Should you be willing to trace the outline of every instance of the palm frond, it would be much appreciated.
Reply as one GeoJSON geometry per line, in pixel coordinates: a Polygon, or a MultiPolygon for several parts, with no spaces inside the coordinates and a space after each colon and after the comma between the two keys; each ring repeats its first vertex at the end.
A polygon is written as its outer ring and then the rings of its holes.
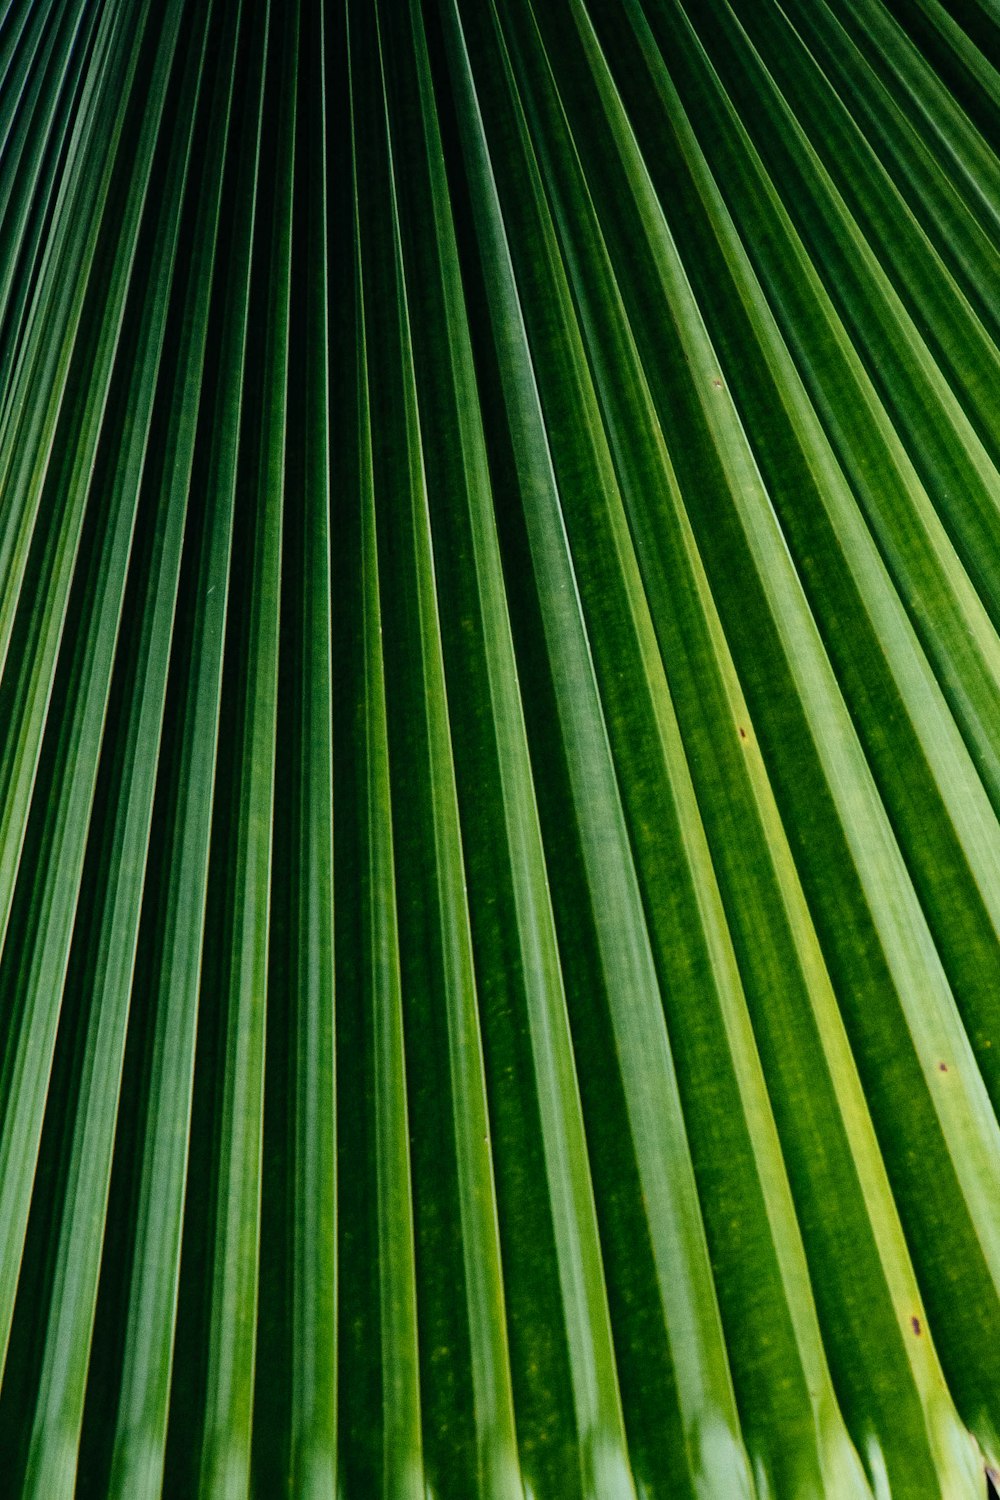
{"type": "Polygon", "coordinates": [[[7,0],[0,23],[0,1490],[31,1499],[292,1496],[318,1500],[721,1500],[974,1500],[1000,1461],[1000,130],[1000,23],[989,0],[294,0],[286,5],[190,0],[7,0]]]}

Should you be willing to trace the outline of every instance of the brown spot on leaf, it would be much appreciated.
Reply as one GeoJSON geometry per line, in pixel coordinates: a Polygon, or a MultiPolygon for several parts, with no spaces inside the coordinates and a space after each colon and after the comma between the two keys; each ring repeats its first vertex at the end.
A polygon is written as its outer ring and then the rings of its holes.
{"type": "Polygon", "coordinates": [[[922,1331],[920,1321],[918,1317],[914,1316],[911,1319],[911,1324],[913,1331],[916,1336],[920,1336],[922,1331]]]}
{"type": "Polygon", "coordinates": [[[722,389],[722,383],[720,379],[716,378],[712,382],[713,387],[717,389],[722,389]]]}
{"type": "Polygon", "coordinates": [[[742,740],[747,738],[746,732],[743,726],[739,726],[739,733],[742,740]]]}
{"type": "Polygon", "coordinates": [[[948,1065],[942,1061],[938,1065],[940,1072],[948,1072],[948,1065]]]}

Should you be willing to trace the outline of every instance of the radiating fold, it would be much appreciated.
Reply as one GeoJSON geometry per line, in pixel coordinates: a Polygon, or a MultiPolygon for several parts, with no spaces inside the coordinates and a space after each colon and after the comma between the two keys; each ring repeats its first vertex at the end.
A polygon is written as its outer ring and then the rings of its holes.
{"type": "Polygon", "coordinates": [[[303,1496],[310,1500],[718,1500],[979,1500],[1000,1456],[1000,354],[1000,27],[984,0],[303,0],[230,6],[218,0],[10,0],[0,16],[0,1463],[12,1497],[303,1496]]]}

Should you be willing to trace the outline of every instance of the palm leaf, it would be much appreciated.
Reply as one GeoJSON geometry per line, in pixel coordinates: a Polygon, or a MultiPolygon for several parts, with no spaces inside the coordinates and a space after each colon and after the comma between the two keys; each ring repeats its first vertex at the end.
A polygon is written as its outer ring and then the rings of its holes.
{"type": "Polygon", "coordinates": [[[9,0],[0,13],[0,1456],[4,1493],[24,1498],[292,1495],[421,1499],[972,1500],[1000,1479],[1000,313],[1000,24],[989,0],[350,0],[350,4],[9,0]]]}

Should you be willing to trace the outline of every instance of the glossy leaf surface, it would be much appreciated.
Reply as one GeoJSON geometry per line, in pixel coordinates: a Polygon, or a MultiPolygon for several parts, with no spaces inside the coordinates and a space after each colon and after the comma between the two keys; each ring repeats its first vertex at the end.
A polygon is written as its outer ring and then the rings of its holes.
{"type": "Polygon", "coordinates": [[[1000,24],[989,0],[42,0],[7,0],[0,31],[0,1491],[32,1500],[293,1497],[328,1500],[983,1500],[1000,1455],[1000,24]]]}

